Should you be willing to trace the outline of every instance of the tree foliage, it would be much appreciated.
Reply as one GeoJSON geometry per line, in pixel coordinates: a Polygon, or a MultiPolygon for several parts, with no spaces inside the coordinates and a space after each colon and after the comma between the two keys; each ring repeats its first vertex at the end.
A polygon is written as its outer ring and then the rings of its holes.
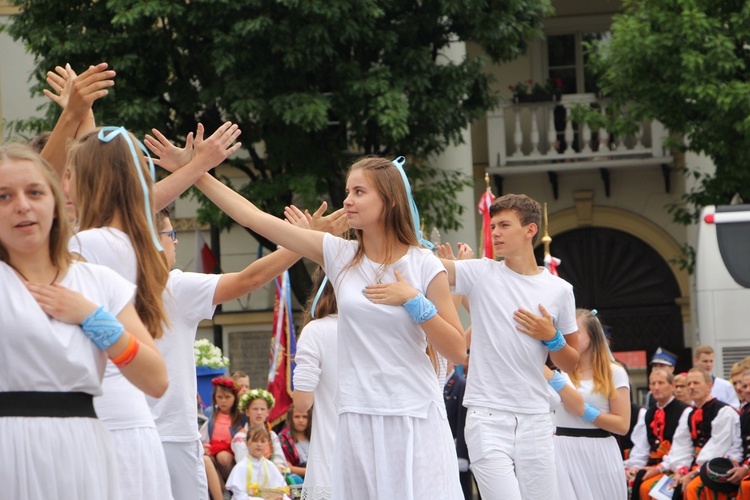
{"type": "MultiPolygon", "coordinates": [[[[750,201],[750,88],[748,63],[750,59],[750,3],[740,0],[630,0],[626,4],[624,13],[614,17],[611,37],[594,46],[593,63],[600,75],[599,86],[612,97],[616,106],[627,111],[631,123],[642,118],[660,120],[678,140],[673,146],[708,155],[717,167],[715,173],[708,174],[688,168],[687,173],[696,179],[696,187],[683,195],[681,202],[668,207],[678,223],[689,224],[697,220],[702,206],[713,204],[728,204],[735,192],[750,201]]],[[[619,126],[626,126],[627,122],[620,119],[619,126]]]]}
{"type": "MultiPolygon", "coordinates": [[[[461,142],[461,130],[497,103],[482,59],[451,61],[442,54],[452,41],[478,42],[493,61],[509,60],[524,52],[528,38],[539,32],[542,18],[551,12],[550,0],[328,0],[324,1],[270,0],[11,0],[22,9],[6,30],[16,39],[21,39],[36,57],[37,94],[43,86],[45,72],[68,61],[78,72],[94,62],[106,61],[119,73],[109,96],[96,103],[95,112],[100,123],[121,124],[141,135],[155,127],[179,141],[202,120],[210,132],[227,119],[240,125],[246,157],[232,162],[248,179],[236,189],[268,212],[280,214],[296,195],[303,205],[312,206],[321,196],[339,207],[344,197],[344,174],[353,157],[361,154],[408,155],[407,169],[428,225],[454,230],[463,207],[456,204],[454,193],[469,182],[455,172],[437,172],[428,161],[449,145],[461,142]]],[[[206,203],[201,214],[226,227],[229,222],[206,203]]],[[[52,119],[56,111],[50,106],[47,117],[52,119]]]]}

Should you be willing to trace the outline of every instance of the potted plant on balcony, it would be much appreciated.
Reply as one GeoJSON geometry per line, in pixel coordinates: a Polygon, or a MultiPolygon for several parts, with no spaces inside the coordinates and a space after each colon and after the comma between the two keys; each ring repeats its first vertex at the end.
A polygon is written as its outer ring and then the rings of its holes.
{"type": "Polygon", "coordinates": [[[553,78],[548,78],[544,83],[536,82],[529,80],[525,82],[519,82],[514,85],[510,85],[509,88],[513,95],[513,102],[518,103],[541,102],[546,102],[555,100],[559,101],[562,93],[562,80],[558,77],[553,78]]]}
{"type": "Polygon", "coordinates": [[[212,389],[211,382],[213,378],[227,373],[229,366],[229,359],[223,355],[221,349],[214,345],[206,339],[200,339],[195,341],[194,346],[194,350],[198,391],[204,404],[210,404],[211,400],[212,389]]]}

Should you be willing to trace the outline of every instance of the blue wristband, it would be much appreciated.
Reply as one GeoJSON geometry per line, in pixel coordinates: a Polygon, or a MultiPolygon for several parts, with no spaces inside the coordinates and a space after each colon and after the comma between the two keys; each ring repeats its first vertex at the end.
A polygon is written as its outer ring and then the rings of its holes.
{"type": "Polygon", "coordinates": [[[567,343],[565,339],[560,330],[557,330],[555,336],[551,340],[547,341],[541,341],[544,346],[551,352],[556,352],[560,350],[565,347],[567,343]]]}
{"type": "Polygon", "coordinates": [[[601,411],[598,409],[592,406],[585,402],[585,410],[583,416],[582,414],[582,419],[587,422],[592,423],[601,415],[601,411]]]}
{"type": "Polygon", "coordinates": [[[85,335],[97,345],[100,349],[105,350],[112,346],[120,337],[124,331],[123,325],[118,321],[116,317],[101,307],[100,307],[89,316],[81,323],[81,327],[85,335]]]}
{"type": "Polygon", "coordinates": [[[437,310],[433,303],[420,292],[417,296],[403,304],[413,319],[415,323],[421,323],[430,319],[437,314],[437,310]]]}
{"type": "Polygon", "coordinates": [[[560,392],[565,386],[566,382],[564,378],[559,371],[555,370],[554,372],[553,378],[548,381],[548,383],[556,392],[560,392]]]}

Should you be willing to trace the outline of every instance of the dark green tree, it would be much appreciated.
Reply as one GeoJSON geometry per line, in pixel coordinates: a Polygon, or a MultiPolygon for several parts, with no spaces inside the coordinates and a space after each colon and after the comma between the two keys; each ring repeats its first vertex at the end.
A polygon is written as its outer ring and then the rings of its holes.
{"type": "MultiPolygon", "coordinates": [[[[600,75],[600,86],[631,119],[658,119],[673,133],[673,146],[685,151],[704,153],[713,160],[717,170],[712,174],[700,173],[687,166],[687,174],[695,177],[697,187],[684,194],[681,201],[668,207],[677,222],[689,224],[697,220],[701,207],[711,204],[728,204],[735,193],[750,201],[750,68],[750,3],[739,0],[631,0],[626,2],[624,13],[615,16],[612,26],[612,37],[594,46],[593,62],[600,75]]],[[[628,127],[628,123],[621,121],[612,126],[628,127]]]]}
{"type": "MultiPolygon", "coordinates": [[[[353,156],[364,154],[409,155],[408,169],[427,227],[457,228],[457,217],[465,208],[456,203],[454,193],[470,182],[458,173],[431,168],[429,158],[461,140],[460,131],[496,104],[489,75],[483,72],[484,59],[450,60],[442,54],[452,41],[478,42],[493,61],[512,60],[524,51],[528,39],[539,32],[542,18],[551,12],[550,0],[418,0],[337,0],[315,1],[291,0],[181,0],[11,0],[22,9],[6,30],[16,39],[21,39],[36,57],[36,94],[41,91],[46,71],[68,61],[76,71],[103,60],[118,72],[114,89],[94,107],[100,124],[122,124],[141,136],[155,126],[171,138],[181,141],[201,120],[210,132],[226,119],[240,124],[245,159],[234,159],[231,164],[247,176],[247,182],[234,188],[268,212],[280,214],[296,195],[305,206],[313,206],[321,196],[339,207],[344,197],[344,173],[353,156]]],[[[227,228],[229,221],[206,202],[198,216],[227,228]]],[[[46,118],[53,120],[57,111],[51,105],[46,118]]]]}

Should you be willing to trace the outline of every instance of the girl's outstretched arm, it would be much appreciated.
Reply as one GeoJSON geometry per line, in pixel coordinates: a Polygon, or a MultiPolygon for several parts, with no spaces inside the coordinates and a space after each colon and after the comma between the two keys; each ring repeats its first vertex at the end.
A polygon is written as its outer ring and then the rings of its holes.
{"type": "Polygon", "coordinates": [[[320,265],[324,266],[323,251],[323,243],[324,233],[317,231],[297,227],[262,211],[245,198],[208,174],[204,174],[195,185],[199,189],[214,203],[223,211],[238,223],[256,232],[262,236],[293,252],[308,258],[320,265]]]}

